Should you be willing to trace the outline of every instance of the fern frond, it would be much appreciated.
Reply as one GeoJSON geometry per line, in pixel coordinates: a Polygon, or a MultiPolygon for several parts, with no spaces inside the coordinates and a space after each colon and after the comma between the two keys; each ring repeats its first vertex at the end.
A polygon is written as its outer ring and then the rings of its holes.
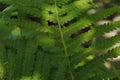
{"type": "Polygon", "coordinates": [[[104,40],[98,43],[96,43],[96,49],[99,50],[103,50],[107,49],[111,47],[117,43],[119,43],[120,37],[119,33],[118,35],[115,36],[111,38],[107,39],[104,40]]]}
{"type": "Polygon", "coordinates": [[[105,18],[115,13],[114,13],[119,11],[119,6],[115,7],[106,10],[104,10],[100,12],[97,12],[98,13],[93,14],[86,17],[84,17],[79,20],[78,23],[76,23],[70,26],[69,26],[69,29],[65,28],[64,33],[66,36],[70,36],[73,33],[77,32],[77,30],[80,30],[86,27],[86,26],[89,26],[104,18],[105,18]],[[99,16],[98,18],[97,16],[99,16]],[[76,26],[75,24],[77,24],[76,26]],[[111,11],[112,11],[112,12],[111,11]],[[94,17],[95,16],[95,17],[94,17]],[[97,18],[96,17],[97,17],[97,18]],[[68,35],[69,34],[69,35],[68,35]]]}
{"type": "Polygon", "coordinates": [[[120,47],[116,48],[101,56],[99,56],[94,59],[86,64],[87,65],[81,68],[76,69],[78,70],[78,73],[76,73],[76,76],[81,76],[81,78],[79,79],[78,77],[77,80],[78,80],[83,79],[81,80],[85,80],[92,77],[93,76],[97,75],[98,74],[100,74],[106,70],[108,69],[105,69],[104,62],[105,61],[109,58],[113,58],[118,56],[119,54],[120,56],[120,54],[116,52],[119,52],[119,49],[120,47]],[[90,68],[88,71],[87,68],[90,68]],[[97,70],[97,74],[96,75],[96,70],[97,70]],[[94,61],[95,61],[96,62],[94,62],[94,61]],[[95,66],[94,64],[95,63],[95,66]],[[96,65],[97,65],[97,66],[96,67],[96,65]],[[86,70],[87,70],[87,71],[86,72],[86,70]]]}
{"type": "Polygon", "coordinates": [[[120,26],[120,21],[116,21],[118,22],[114,22],[108,23],[103,25],[97,26],[93,29],[95,29],[95,33],[94,36],[96,37],[106,34],[104,33],[109,33],[109,32],[114,30],[120,27],[119,24],[120,26]]]}
{"type": "Polygon", "coordinates": [[[33,66],[34,62],[35,54],[37,47],[36,41],[34,40],[29,40],[26,45],[26,48],[24,58],[22,72],[22,76],[31,76],[32,74],[33,66]]]}
{"type": "Polygon", "coordinates": [[[11,80],[16,78],[15,77],[14,74],[15,76],[15,63],[14,65],[15,61],[15,52],[11,51],[13,50],[8,49],[7,53],[8,53],[7,57],[8,55],[7,60],[8,60],[7,65],[6,78],[7,79],[11,80]]]}
{"type": "Polygon", "coordinates": [[[43,61],[44,61],[42,65],[42,71],[43,77],[42,75],[41,79],[46,80],[47,80],[51,77],[49,76],[50,72],[51,66],[50,64],[50,60],[49,56],[45,56],[44,54],[44,58],[43,61]]]}
{"type": "Polygon", "coordinates": [[[42,50],[38,50],[36,53],[35,57],[36,57],[35,61],[34,65],[35,64],[33,72],[32,79],[35,80],[33,79],[37,80],[42,79],[40,78],[44,76],[42,74],[43,72],[42,73],[43,67],[44,61],[43,61],[45,56],[43,55],[45,54],[42,50]],[[38,75],[39,76],[34,76],[34,75],[38,75]]]}
{"type": "MultiPolygon", "coordinates": [[[[90,79],[91,80],[95,80],[98,79],[96,80],[109,79],[113,79],[117,77],[118,77],[113,70],[107,70],[101,74],[97,75],[90,79]]],[[[117,70],[118,74],[120,71],[120,70],[117,70]]]]}
{"type": "Polygon", "coordinates": [[[69,40],[68,48],[71,48],[71,46],[74,51],[74,48],[79,47],[80,47],[80,45],[88,41],[89,41],[94,38],[94,30],[89,30],[89,31],[84,33],[84,34],[79,35],[73,39],[69,40]],[[77,47],[74,47],[75,46],[77,47]]]}
{"type": "Polygon", "coordinates": [[[0,79],[2,79],[6,77],[4,76],[6,73],[5,68],[6,70],[7,57],[7,56],[4,44],[2,42],[1,40],[0,45],[0,79]]]}
{"type": "Polygon", "coordinates": [[[67,68],[67,60],[65,59],[66,60],[62,59],[64,60],[60,63],[59,63],[58,67],[58,71],[56,73],[55,79],[53,80],[65,80],[66,76],[65,75],[66,72],[65,72],[67,68]]]}
{"type": "Polygon", "coordinates": [[[119,56],[120,49],[116,47],[112,48],[111,47],[120,41],[119,34],[118,34],[113,37],[105,39],[99,42],[94,41],[96,38],[116,29],[119,28],[120,22],[114,22],[106,24],[99,26],[95,26],[96,22],[113,14],[120,11],[120,6],[115,6],[115,7],[103,10],[90,15],[86,13],[90,9],[96,7],[92,0],[0,0],[0,2],[9,5],[5,9],[0,12],[0,63],[0,69],[2,69],[1,65],[3,65],[5,72],[1,70],[0,77],[1,79],[10,80],[26,80],[24,79],[33,80],[83,80],[94,79],[94,77],[98,77],[100,75],[104,78],[109,77],[111,78],[119,76],[114,75],[112,76],[110,71],[104,66],[104,62],[109,60],[107,58],[113,58],[119,56]],[[96,56],[99,51],[103,51],[103,55],[96,56]],[[103,76],[105,74],[104,70],[107,73],[106,76],[107,77],[103,76]],[[86,48],[86,44],[88,45],[86,48]],[[90,44],[87,43],[90,42],[90,44]]]}
{"type": "Polygon", "coordinates": [[[70,35],[71,35],[79,30],[85,29],[84,28],[89,26],[90,24],[91,26],[91,21],[89,19],[83,18],[81,19],[77,22],[75,23],[70,26],[68,27],[70,28],[64,28],[63,33],[64,31],[64,35],[70,37],[70,35]]]}
{"type": "Polygon", "coordinates": [[[15,73],[16,71],[15,76],[16,74],[15,79],[19,79],[20,78],[22,73],[21,74],[22,68],[23,65],[20,64],[23,64],[23,60],[25,55],[25,41],[23,40],[17,40],[16,42],[16,46],[17,52],[15,58],[15,73]]]}
{"type": "MultiPolygon", "coordinates": [[[[110,78],[111,79],[118,77],[119,77],[119,69],[115,69],[117,70],[117,74],[113,69],[113,68],[106,70],[95,76],[93,76],[95,77],[90,79],[94,80],[94,78],[99,80],[104,79],[110,78]]],[[[115,56],[111,57],[112,58],[116,57],[120,55],[119,53],[120,49],[120,47],[116,47],[118,48],[115,48],[111,50],[108,51],[107,54],[111,54],[115,56]]]]}
{"type": "Polygon", "coordinates": [[[107,9],[101,11],[96,13],[89,16],[89,19],[92,20],[93,23],[95,23],[100,20],[106,18],[111,15],[117,12],[119,12],[120,6],[117,6],[107,9]]]}

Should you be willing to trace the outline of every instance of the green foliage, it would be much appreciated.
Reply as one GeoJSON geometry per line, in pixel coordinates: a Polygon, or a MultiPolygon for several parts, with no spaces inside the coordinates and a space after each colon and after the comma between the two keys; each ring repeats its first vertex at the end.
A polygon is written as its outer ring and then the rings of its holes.
{"type": "Polygon", "coordinates": [[[87,79],[94,80],[100,80],[110,78],[112,79],[120,76],[115,68],[107,69],[104,64],[107,61],[109,61],[108,58],[111,59],[116,57],[120,55],[120,47],[111,47],[120,41],[120,34],[110,38],[105,39],[99,42],[96,41],[96,38],[116,29],[120,27],[120,22],[113,22],[99,26],[96,26],[96,22],[109,16],[120,11],[120,6],[116,6],[112,8],[106,9],[102,11],[89,15],[87,13],[88,10],[96,7],[92,0],[0,0],[1,3],[9,5],[0,12],[0,79],[3,80],[89,80],[87,79]],[[102,52],[103,54],[99,56],[95,56],[98,52],[102,52]],[[86,46],[89,41],[90,44],[86,46]]]}

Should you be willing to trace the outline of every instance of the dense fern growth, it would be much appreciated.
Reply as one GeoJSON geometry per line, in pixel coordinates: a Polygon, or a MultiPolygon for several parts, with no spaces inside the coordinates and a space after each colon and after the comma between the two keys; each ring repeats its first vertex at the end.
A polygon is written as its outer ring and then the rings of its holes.
{"type": "Polygon", "coordinates": [[[119,71],[114,68],[108,69],[104,66],[104,63],[109,60],[120,55],[120,47],[111,47],[120,41],[120,36],[119,34],[113,37],[105,39],[99,42],[100,43],[96,42],[96,38],[115,29],[120,27],[120,22],[114,22],[99,26],[95,26],[96,22],[113,14],[120,10],[120,6],[118,6],[108,9],[89,15],[88,16],[87,12],[90,8],[94,8],[96,7],[92,0],[0,0],[1,3],[7,5],[4,9],[1,9],[0,16],[0,80],[90,80],[100,80],[110,78],[112,79],[120,76],[119,71]],[[103,52],[103,55],[97,56],[95,55],[99,52],[103,52]]]}

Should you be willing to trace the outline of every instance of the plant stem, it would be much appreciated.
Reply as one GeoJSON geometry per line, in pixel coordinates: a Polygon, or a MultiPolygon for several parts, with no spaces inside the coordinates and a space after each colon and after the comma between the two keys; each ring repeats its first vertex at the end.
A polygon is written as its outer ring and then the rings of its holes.
{"type": "Polygon", "coordinates": [[[57,4],[56,0],[54,0],[55,2],[55,10],[57,15],[56,15],[59,29],[61,38],[62,44],[64,48],[65,57],[66,57],[68,61],[68,65],[69,71],[71,78],[71,80],[74,80],[74,76],[72,70],[70,61],[68,53],[66,44],[64,38],[64,37],[60,23],[58,13],[57,4]]]}

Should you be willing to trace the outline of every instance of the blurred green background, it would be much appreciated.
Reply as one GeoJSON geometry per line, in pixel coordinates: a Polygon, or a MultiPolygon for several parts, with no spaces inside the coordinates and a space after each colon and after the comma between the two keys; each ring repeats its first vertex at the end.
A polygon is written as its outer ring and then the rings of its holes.
{"type": "Polygon", "coordinates": [[[106,7],[104,8],[109,7],[110,7],[118,5],[120,5],[120,0],[94,0],[97,4],[97,5],[101,7],[106,7]]]}

